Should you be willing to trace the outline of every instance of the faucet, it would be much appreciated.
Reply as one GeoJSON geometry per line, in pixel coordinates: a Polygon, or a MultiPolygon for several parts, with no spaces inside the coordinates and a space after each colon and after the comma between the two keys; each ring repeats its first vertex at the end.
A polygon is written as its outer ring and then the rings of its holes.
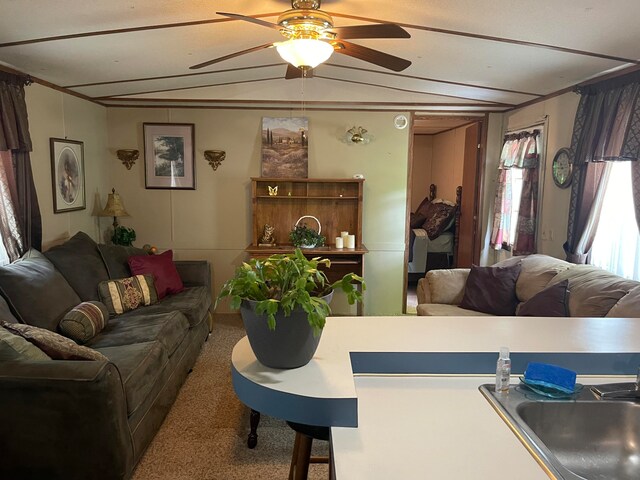
{"type": "Polygon", "coordinates": [[[626,382],[596,385],[592,386],[590,389],[595,394],[598,399],[608,399],[631,400],[640,400],[640,366],[636,376],[635,382],[626,382]]]}

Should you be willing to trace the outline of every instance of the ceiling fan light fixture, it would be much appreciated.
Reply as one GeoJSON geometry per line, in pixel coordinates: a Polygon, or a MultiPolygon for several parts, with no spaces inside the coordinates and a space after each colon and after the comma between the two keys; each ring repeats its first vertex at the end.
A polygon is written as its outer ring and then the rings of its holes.
{"type": "Polygon", "coordinates": [[[287,62],[298,68],[305,67],[310,68],[314,68],[329,59],[334,50],[332,45],[324,41],[313,39],[294,39],[283,42],[279,42],[275,44],[279,55],[287,62]]]}

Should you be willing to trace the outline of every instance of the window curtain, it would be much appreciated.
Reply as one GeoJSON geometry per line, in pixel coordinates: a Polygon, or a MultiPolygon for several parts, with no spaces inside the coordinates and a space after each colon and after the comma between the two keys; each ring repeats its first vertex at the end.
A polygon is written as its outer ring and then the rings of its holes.
{"type": "Polygon", "coordinates": [[[640,72],[633,73],[577,89],[581,96],[575,119],[570,151],[570,156],[574,165],[567,236],[564,246],[568,261],[576,263],[587,263],[591,247],[600,216],[600,209],[608,175],[605,162],[618,161],[632,161],[632,180],[634,195],[634,209],[636,213],[636,222],[640,230],[640,167],[638,159],[640,155],[640,72]]]}
{"type": "Polygon", "coordinates": [[[503,146],[498,175],[497,189],[494,204],[494,218],[490,245],[495,249],[500,249],[505,245],[509,245],[509,238],[511,229],[513,200],[512,189],[512,169],[518,168],[523,170],[522,190],[520,199],[518,216],[516,220],[516,233],[513,248],[514,255],[522,255],[535,253],[537,215],[538,177],[540,142],[540,130],[506,135],[503,146]]]}
{"type": "Polygon", "coordinates": [[[4,218],[0,222],[2,232],[3,242],[12,261],[30,248],[41,250],[42,234],[41,217],[33,177],[29,152],[33,150],[29,130],[24,88],[31,83],[29,77],[23,77],[0,71],[0,151],[10,152],[10,159],[7,153],[3,154],[0,166],[5,172],[0,179],[2,202],[13,202],[13,210],[0,209],[4,218]],[[5,226],[9,228],[9,232],[5,231],[5,226]]]}

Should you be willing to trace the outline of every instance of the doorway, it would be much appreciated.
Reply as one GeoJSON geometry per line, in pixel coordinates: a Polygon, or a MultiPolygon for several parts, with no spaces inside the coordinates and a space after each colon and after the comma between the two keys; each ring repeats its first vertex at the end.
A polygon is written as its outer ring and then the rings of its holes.
{"type": "Polygon", "coordinates": [[[405,313],[415,313],[417,304],[416,290],[418,281],[429,270],[438,268],[465,267],[478,262],[480,253],[480,241],[478,215],[480,208],[482,172],[484,153],[486,116],[482,115],[428,115],[420,114],[413,117],[410,145],[407,207],[409,212],[406,227],[404,306],[405,313]],[[459,212],[441,235],[429,239],[420,225],[421,215],[434,198],[453,204],[459,212]],[[463,188],[461,198],[456,195],[459,186],[463,188]]]}

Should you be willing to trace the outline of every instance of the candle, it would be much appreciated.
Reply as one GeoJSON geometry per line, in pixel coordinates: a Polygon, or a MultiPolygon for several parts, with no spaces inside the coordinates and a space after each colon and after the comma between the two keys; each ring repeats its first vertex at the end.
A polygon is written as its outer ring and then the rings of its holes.
{"type": "Polygon", "coordinates": [[[348,231],[341,231],[340,235],[341,237],[345,237],[348,236],[349,232],[348,234],[348,231]]]}
{"type": "Polygon", "coordinates": [[[346,248],[351,248],[351,249],[355,248],[355,235],[348,235],[346,239],[346,248]]]}
{"type": "Polygon", "coordinates": [[[335,247],[338,249],[342,249],[344,246],[343,237],[336,237],[335,240],[335,247]]]}

